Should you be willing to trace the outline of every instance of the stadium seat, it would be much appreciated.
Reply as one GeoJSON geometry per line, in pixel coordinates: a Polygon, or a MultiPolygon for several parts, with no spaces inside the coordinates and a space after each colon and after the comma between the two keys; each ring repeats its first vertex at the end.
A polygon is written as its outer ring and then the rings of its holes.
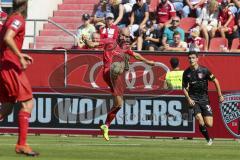
{"type": "Polygon", "coordinates": [[[222,52],[223,47],[228,48],[228,40],[226,38],[218,37],[217,38],[213,38],[210,40],[209,51],[210,52],[222,52]]]}
{"type": "Polygon", "coordinates": [[[230,51],[234,51],[234,50],[238,49],[239,43],[239,38],[234,38],[236,39],[233,39],[230,51]]]}
{"type": "Polygon", "coordinates": [[[179,27],[183,29],[185,32],[185,33],[189,33],[190,29],[194,27],[196,24],[196,18],[190,17],[185,17],[187,18],[183,18],[180,20],[180,24],[179,27]]]}

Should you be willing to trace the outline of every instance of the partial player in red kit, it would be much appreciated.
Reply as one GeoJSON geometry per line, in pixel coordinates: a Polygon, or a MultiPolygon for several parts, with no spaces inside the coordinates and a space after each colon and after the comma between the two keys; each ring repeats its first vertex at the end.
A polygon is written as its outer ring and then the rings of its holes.
{"type": "Polygon", "coordinates": [[[116,41],[112,39],[103,39],[99,42],[98,43],[94,42],[86,41],[86,44],[89,46],[94,47],[101,44],[105,44],[103,58],[104,68],[103,73],[103,77],[106,82],[109,86],[111,90],[111,92],[114,98],[114,102],[113,106],[107,116],[107,118],[105,124],[101,125],[100,127],[103,132],[104,139],[108,141],[109,139],[108,133],[109,129],[108,129],[112,121],[115,117],[117,113],[121,108],[123,104],[123,94],[125,86],[124,81],[124,70],[127,70],[128,66],[128,62],[129,56],[131,56],[138,60],[139,60],[147,64],[153,66],[155,61],[151,61],[144,58],[144,57],[137,53],[132,51],[129,46],[130,36],[130,32],[128,28],[124,28],[122,29],[121,29],[117,40],[116,41]]]}
{"type": "Polygon", "coordinates": [[[24,154],[28,156],[37,156],[39,153],[32,151],[32,149],[28,146],[26,141],[29,123],[29,118],[31,114],[33,107],[33,98],[31,86],[25,74],[24,70],[27,69],[28,65],[32,63],[32,59],[30,56],[21,53],[21,50],[24,39],[25,33],[25,19],[27,15],[27,6],[28,0],[13,0],[13,12],[9,16],[4,24],[2,29],[0,33],[0,79],[0,100],[1,104],[0,111],[0,119],[3,119],[9,115],[12,111],[13,107],[16,102],[19,102],[21,107],[18,116],[18,122],[19,128],[18,141],[15,148],[16,153],[20,154],[24,154]]]}

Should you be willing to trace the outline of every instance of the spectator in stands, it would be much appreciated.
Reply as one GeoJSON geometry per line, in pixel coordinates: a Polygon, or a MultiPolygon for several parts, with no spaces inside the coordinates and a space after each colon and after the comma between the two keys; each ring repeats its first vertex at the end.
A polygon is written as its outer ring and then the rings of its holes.
{"type": "Polygon", "coordinates": [[[1,1],[1,0],[0,1],[0,31],[2,27],[2,24],[3,26],[2,20],[6,20],[7,16],[8,16],[7,13],[6,14],[3,10],[2,12],[1,1]]]}
{"type": "MultiPolygon", "coordinates": [[[[92,42],[100,42],[100,38],[101,40],[100,35],[99,33],[98,33],[93,33],[92,36],[92,42]]],[[[100,45],[97,46],[92,49],[96,50],[103,50],[104,46],[100,44],[100,45]]]]}
{"type": "Polygon", "coordinates": [[[156,13],[157,17],[157,22],[160,29],[164,28],[165,26],[167,27],[169,26],[171,22],[171,18],[175,16],[176,16],[176,12],[173,4],[168,0],[161,0],[158,6],[157,7],[156,13]]]}
{"type": "Polygon", "coordinates": [[[111,11],[114,15],[115,19],[113,23],[114,25],[118,25],[120,27],[118,28],[123,28],[127,26],[128,24],[129,26],[129,19],[130,13],[132,10],[132,6],[129,2],[128,4],[129,0],[109,0],[109,3],[111,7],[111,11]]]}
{"type": "Polygon", "coordinates": [[[205,38],[205,46],[204,50],[206,51],[209,43],[209,34],[211,39],[212,38],[215,37],[215,34],[217,30],[218,22],[218,17],[219,13],[218,6],[218,2],[215,0],[210,0],[207,5],[203,8],[201,13],[199,17],[196,20],[197,25],[200,27],[200,30],[203,34],[204,39],[205,38]]]}
{"type": "Polygon", "coordinates": [[[187,43],[181,40],[181,34],[177,31],[175,31],[173,35],[173,42],[171,42],[168,46],[168,44],[162,47],[161,48],[162,51],[175,51],[179,52],[188,51],[187,43]]]}
{"type": "Polygon", "coordinates": [[[173,43],[173,35],[175,31],[178,31],[180,33],[181,37],[181,41],[184,41],[185,39],[185,35],[184,30],[179,27],[180,18],[177,16],[176,16],[172,18],[171,25],[173,26],[167,27],[165,28],[163,33],[162,44],[164,46],[168,45],[172,43],[173,43]]]}
{"type": "Polygon", "coordinates": [[[114,20],[114,16],[113,13],[108,13],[106,16],[106,26],[100,30],[100,37],[104,39],[105,38],[111,38],[116,40],[117,39],[119,30],[117,26],[113,24],[114,20]]]}
{"type": "Polygon", "coordinates": [[[119,0],[121,3],[121,5],[122,3],[126,12],[127,13],[131,13],[133,6],[136,2],[136,0],[119,0]]]}
{"type": "Polygon", "coordinates": [[[223,0],[221,4],[222,8],[219,14],[219,18],[218,29],[219,33],[220,31],[221,37],[225,38],[226,37],[225,33],[227,32],[229,35],[233,33],[233,29],[235,24],[235,21],[233,13],[229,10],[228,6],[228,2],[227,0],[223,0]]]}
{"type": "Polygon", "coordinates": [[[186,4],[183,9],[183,17],[189,17],[190,13],[195,12],[194,14],[196,14],[196,17],[199,17],[201,13],[202,8],[204,4],[206,1],[207,0],[186,0],[186,4]]]}
{"type": "Polygon", "coordinates": [[[182,80],[183,72],[185,71],[181,70],[180,71],[179,63],[179,59],[175,57],[174,57],[170,59],[170,62],[172,70],[166,73],[166,75],[164,83],[164,89],[177,90],[182,90],[182,80]]]}
{"type": "Polygon", "coordinates": [[[204,48],[204,42],[203,38],[199,37],[199,35],[200,33],[198,28],[196,27],[197,28],[193,28],[190,33],[190,37],[191,36],[187,41],[189,48],[190,51],[194,51],[197,52],[205,50],[206,52],[207,48],[204,48]]]}
{"type": "Polygon", "coordinates": [[[91,24],[90,23],[90,15],[88,14],[84,14],[82,15],[83,25],[80,26],[77,31],[78,43],[78,48],[83,48],[85,44],[84,43],[82,37],[83,39],[83,36],[90,40],[91,40],[92,36],[93,33],[97,31],[96,30],[95,27],[91,24]]]}
{"type": "MultiPolygon", "coordinates": [[[[142,1],[144,0],[136,0],[136,2],[138,3],[134,4],[131,15],[129,27],[128,25],[129,30],[130,28],[130,33],[132,37],[139,36],[139,31],[141,31],[144,27],[146,23],[149,18],[149,9],[147,4],[142,1]]],[[[141,51],[141,47],[137,47],[140,49],[141,51]]],[[[140,44],[139,42],[138,44],[140,44]]]]}
{"type": "Polygon", "coordinates": [[[228,0],[229,4],[228,7],[231,12],[235,15],[238,15],[236,14],[240,13],[240,1],[238,0],[228,0]]]}
{"type": "Polygon", "coordinates": [[[104,28],[106,25],[104,20],[104,24],[103,22],[98,22],[95,24],[95,28],[97,33],[100,33],[100,30],[104,28]]]}
{"type": "Polygon", "coordinates": [[[143,38],[142,39],[143,43],[143,48],[144,50],[148,50],[153,51],[158,50],[161,40],[160,40],[162,36],[161,34],[162,32],[158,29],[153,27],[153,22],[150,20],[148,20],[145,27],[144,26],[143,32],[143,36],[140,36],[139,39],[143,38]]]}
{"type": "Polygon", "coordinates": [[[169,1],[173,3],[171,4],[173,4],[175,9],[177,13],[176,15],[183,17],[182,16],[183,4],[183,0],[171,0],[169,1]]]}
{"type": "Polygon", "coordinates": [[[100,0],[100,2],[99,6],[98,6],[95,14],[93,20],[94,24],[98,23],[99,22],[103,22],[103,23],[105,22],[105,18],[107,13],[111,12],[111,10],[110,6],[107,2],[107,0],[100,0]]]}

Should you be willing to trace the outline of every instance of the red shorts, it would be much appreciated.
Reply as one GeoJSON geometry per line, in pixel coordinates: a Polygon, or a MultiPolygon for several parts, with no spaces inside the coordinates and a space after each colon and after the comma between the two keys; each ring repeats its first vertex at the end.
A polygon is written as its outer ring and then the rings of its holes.
{"type": "Polygon", "coordinates": [[[124,74],[125,76],[124,72],[120,75],[116,78],[118,79],[111,79],[110,72],[110,70],[104,70],[103,74],[103,78],[106,83],[107,83],[110,88],[112,95],[117,96],[122,96],[124,94],[125,86],[125,79],[124,74]]]}
{"type": "Polygon", "coordinates": [[[11,63],[2,64],[0,71],[0,102],[3,103],[14,103],[18,101],[25,101],[30,99],[33,98],[31,85],[30,84],[26,76],[25,72],[22,71],[17,68],[14,64],[10,62],[11,63]]]}

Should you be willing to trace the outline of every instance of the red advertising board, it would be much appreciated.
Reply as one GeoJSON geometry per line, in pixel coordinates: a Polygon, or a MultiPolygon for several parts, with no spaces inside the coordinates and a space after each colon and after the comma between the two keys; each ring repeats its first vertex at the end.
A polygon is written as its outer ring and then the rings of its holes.
{"type": "MultiPolygon", "coordinates": [[[[90,51],[33,51],[29,50],[27,51],[34,59],[34,63],[27,71],[28,76],[33,87],[35,95],[35,111],[33,111],[33,115],[30,132],[37,133],[56,133],[79,134],[100,134],[97,123],[104,118],[111,105],[111,97],[108,89],[102,78],[102,52],[90,51]],[[69,118],[69,114],[64,112],[60,112],[62,104],[68,104],[72,107],[71,113],[81,114],[69,118]],[[98,116],[94,114],[99,106],[105,106],[105,112],[98,116]],[[63,120],[58,116],[64,113],[68,120],[63,120]],[[80,112],[82,108],[85,108],[86,113],[80,112]],[[92,115],[94,115],[90,118],[85,118],[92,115]]],[[[117,118],[112,127],[110,135],[156,136],[201,137],[198,127],[194,120],[185,101],[182,91],[175,91],[163,90],[163,83],[165,74],[170,68],[169,61],[171,57],[179,57],[181,70],[188,68],[188,59],[186,53],[142,53],[142,55],[157,62],[157,66],[150,67],[131,59],[130,71],[126,73],[125,78],[126,83],[125,100],[121,118],[117,118]],[[129,107],[136,105],[138,106],[129,109],[129,107]],[[165,112],[160,114],[160,110],[165,112]]],[[[207,67],[213,72],[220,82],[222,90],[227,94],[234,94],[240,91],[240,70],[237,68],[240,63],[240,55],[235,54],[200,54],[199,60],[201,64],[207,67]]],[[[209,86],[210,91],[209,95],[214,114],[214,127],[209,130],[212,136],[218,138],[233,138],[233,135],[239,136],[239,112],[229,112],[226,108],[236,109],[235,105],[239,106],[237,96],[233,96],[233,100],[226,95],[226,103],[220,106],[218,102],[218,98],[214,87],[211,83],[209,86]]],[[[17,132],[14,114],[1,124],[2,131],[7,132],[17,132]]]]}

